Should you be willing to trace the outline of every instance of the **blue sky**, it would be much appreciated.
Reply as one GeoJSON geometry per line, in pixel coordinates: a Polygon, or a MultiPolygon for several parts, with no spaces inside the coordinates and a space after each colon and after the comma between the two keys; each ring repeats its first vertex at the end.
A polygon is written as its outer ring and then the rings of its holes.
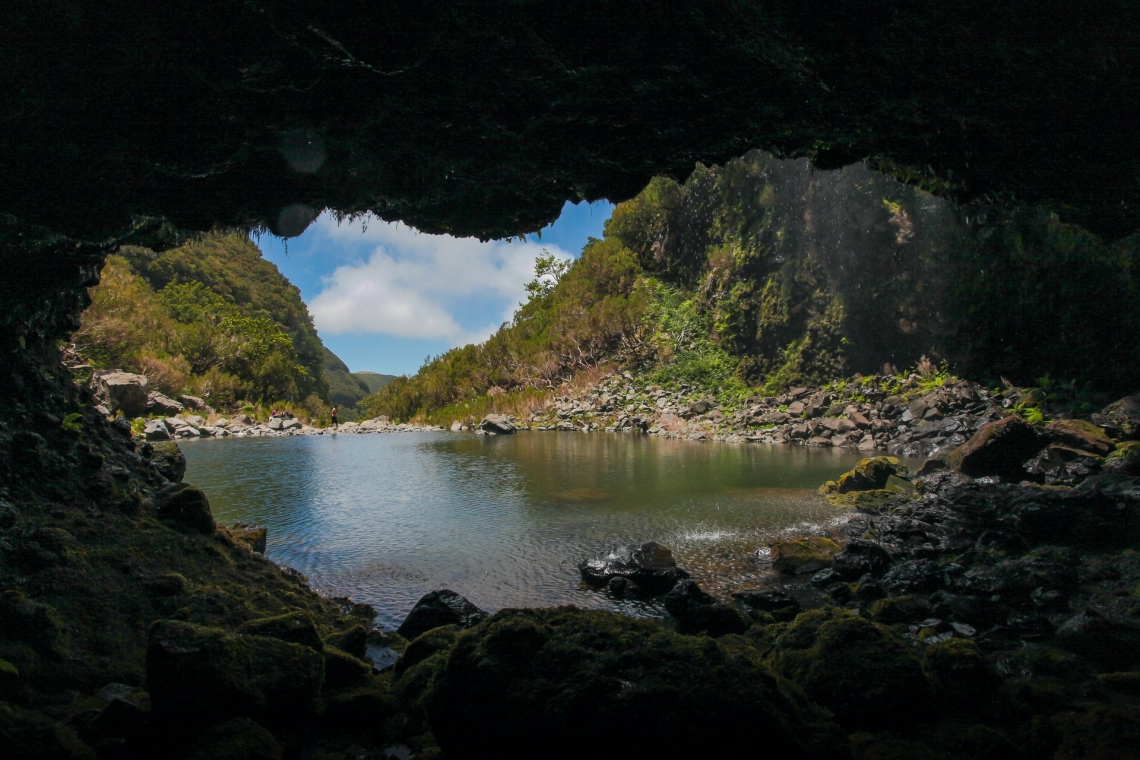
{"type": "Polygon", "coordinates": [[[559,219],[540,233],[522,240],[481,242],[476,239],[424,234],[404,225],[361,219],[340,224],[324,213],[301,235],[286,241],[267,234],[254,239],[262,251],[301,292],[324,343],[355,371],[373,371],[388,374],[413,374],[427,357],[470,342],[481,342],[509,318],[525,296],[524,284],[533,277],[533,261],[545,249],[563,258],[576,258],[589,237],[600,237],[614,206],[603,201],[592,204],[566,204],[559,219]]]}

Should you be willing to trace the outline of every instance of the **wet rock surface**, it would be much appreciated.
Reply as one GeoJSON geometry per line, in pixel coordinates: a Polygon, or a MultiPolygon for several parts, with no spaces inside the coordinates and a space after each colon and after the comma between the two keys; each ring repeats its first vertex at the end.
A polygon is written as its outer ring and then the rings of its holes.
{"type": "Polygon", "coordinates": [[[467,629],[487,617],[488,613],[480,609],[464,597],[453,591],[445,589],[428,593],[418,601],[396,632],[408,640],[417,638],[427,631],[441,626],[454,625],[467,629]]]}
{"type": "Polygon", "coordinates": [[[606,553],[580,563],[578,567],[584,583],[597,587],[604,586],[619,578],[634,584],[641,593],[654,595],[668,593],[678,581],[688,577],[688,573],[678,567],[670,549],[653,542],[641,544],[632,544],[615,547],[606,553]]]}

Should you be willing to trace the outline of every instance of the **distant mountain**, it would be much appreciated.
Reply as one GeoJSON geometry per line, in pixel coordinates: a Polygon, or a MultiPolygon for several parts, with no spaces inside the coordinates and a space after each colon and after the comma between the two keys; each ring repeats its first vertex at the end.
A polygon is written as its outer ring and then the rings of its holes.
{"type": "Polygon", "coordinates": [[[382,388],[397,378],[397,376],[365,371],[353,373],[354,377],[365,383],[370,394],[378,392],[382,388]]]}
{"type": "Polygon", "coordinates": [[[324,372],[329,388],[329,399],[330,403],[346,410],[353,409],[358,401],[373,392],[367,383],[350,372],[348,366],[328,348],[323,347],[323,364],[324,372]]]}

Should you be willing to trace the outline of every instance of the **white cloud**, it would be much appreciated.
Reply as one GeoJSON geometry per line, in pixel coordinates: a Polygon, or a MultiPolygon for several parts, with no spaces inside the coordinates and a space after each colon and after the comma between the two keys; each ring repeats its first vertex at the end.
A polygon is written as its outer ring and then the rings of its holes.
{"type": "Polygon", "coordinates": [[[388,224],[372,219],[338,225],[327,213],[316,222],[319,244],[360,249],[360,256],[323,279],[324,287],[308,307],[321,334],[378,333],[401,337],[444,339],[455,345],[485,340],[503,322],[511,317],[519,302],[525,299],[525,283],[533,277],[534,260],[545,249],[562,258],[572,257],[559,247],[520,241],[492,241],[423,234],[401,224],[388,224]]]}

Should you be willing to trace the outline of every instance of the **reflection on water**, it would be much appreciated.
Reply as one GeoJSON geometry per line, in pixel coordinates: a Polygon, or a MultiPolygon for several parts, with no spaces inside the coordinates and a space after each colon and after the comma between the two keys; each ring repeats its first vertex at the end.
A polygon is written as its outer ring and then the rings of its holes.
{"type": "Polygon", "coordinates": [[[418,598],[429,591],[447,586],[486,609],[571,604],[653,614],[655,608],[618,603],[579,587],[578,562],[617,543],[655,540],[672,548],[678,560],[709,591],[720,594],[746,587],[764,568],[754,556],[776,536],[835,526],[846,513],[821,501],[813,489],[855,464],[858,453],[815,448],[697,443],[629,435],[554,433],[529,433],[492,438],[440,433],[434,434],[360,435],[200,441],[182,445],[189,464],[186,480],[206,490],[217,520],[229,524],[241,520],[269,526],[268,557],[303,571],[320,590],[375,605],[382,625],[397,626],[418,598]]]}

